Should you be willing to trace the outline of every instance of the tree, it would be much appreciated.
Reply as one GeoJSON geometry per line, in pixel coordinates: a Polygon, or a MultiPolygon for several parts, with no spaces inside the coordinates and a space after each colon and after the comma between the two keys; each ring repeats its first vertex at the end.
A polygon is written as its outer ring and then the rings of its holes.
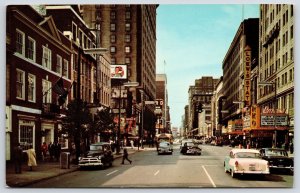
{"type": "Polygon", "coordinates": [[[62,132],[67,133],[70,139],[72,139],[72,137],[75,144],[76,152],[76,161],[77,163],[79,156],[80,158],[80,143],[81,141],[88,131],[90,123],[92,122],[92,117],[87,106],[87,103],[82,101],[81,99],[75,99],[68,104],[66,113],[66,117],[63,118],[63,122],[62,123],[63,125],[62,132]]]}
{"type": "Polygon", "coordinates": [[[112,110],[108,107],[100,107],[100,110],[97,110],[97,111],[94,118],[93,127],[92,131],[94,134],[99,133],[111,133],[113,136],[115,132],[114,129],[116,128],[116,124],[114,121],[114,117],[112,113],[110,111],[112,110]]]}

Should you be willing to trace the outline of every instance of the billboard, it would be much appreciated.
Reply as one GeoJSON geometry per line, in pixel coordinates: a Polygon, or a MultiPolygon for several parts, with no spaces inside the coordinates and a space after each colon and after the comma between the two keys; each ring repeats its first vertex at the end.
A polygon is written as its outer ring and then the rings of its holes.
{"type": "Polygon", "coordinates": [[[125,65],[110,65],[111,67],[111,71],[110,69],[111,75],[111,79],[127,79],[127,66],[125,65]]]}

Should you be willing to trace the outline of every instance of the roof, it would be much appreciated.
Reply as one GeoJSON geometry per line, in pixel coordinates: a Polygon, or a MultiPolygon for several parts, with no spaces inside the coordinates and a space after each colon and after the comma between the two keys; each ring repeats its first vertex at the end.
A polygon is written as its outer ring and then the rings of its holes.
{"type": "Polygon", "coordinates": [[[232,154],[235,154],[241,152],[246,152],[255,153],[259,153],[259,150],[255,149],[239,149],[238,148],[230,150],[234,153],[232,154]]]}

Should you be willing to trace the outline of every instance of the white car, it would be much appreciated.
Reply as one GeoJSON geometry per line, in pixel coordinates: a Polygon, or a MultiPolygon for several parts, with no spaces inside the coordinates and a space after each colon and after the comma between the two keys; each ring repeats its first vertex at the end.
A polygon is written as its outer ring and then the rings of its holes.
{"type": "Polygon", "coordinates": [[[225,173],[230,172],[233,178],[237,176],[237,174],[259,174],[263,175],[266,174],[270,174],[269,165],[268,161],[264,160],[261,156],[259,150],[253,149],[232,149],[229,154],[229,155],[225,157],[224,164],[225,173]]]}
{"type": "Polygon", "coordinates": [[[158,147],[157,151],[158,155],[163,154],[172,154],[173,152],[173,150],[172,145],[168,142],[160,142],[158,146],[158,147]]]}

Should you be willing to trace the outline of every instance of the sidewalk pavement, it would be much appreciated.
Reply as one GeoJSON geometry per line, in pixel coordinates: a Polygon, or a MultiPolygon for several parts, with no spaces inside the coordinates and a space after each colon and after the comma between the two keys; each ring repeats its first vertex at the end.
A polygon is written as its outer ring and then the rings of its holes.
{"type": "MultiPolygon", "coordinates": [[[[29,168],[26,163],[23,163],[22,168],[22,173],[20,174],[15,174],[14,165],[14,163],[6,163],[6,183],[7,187],[13,188],[18,187],[23,187],[43,180],[58,176],[72,172],[76,171],[80,168],[76,165],[70,163],[70,167],[66,169],[61,167],[60,162],[50,162],[48,161],[44,162],[40,161],[36,167],[33,167],[33,171],[29,171],[29,168]]],[[[128,153],[132,154],[138,151],[137,147],[131,148],[132,147],[127,147],[128,153]]],[[[114,153],[113,155],[115,160],[116,159],[122,157],[122,150],[121,153],[117,155],[114,153]]],[[[144,149],[139,148],[139,151],[142,151],[150,149],[150,148],[145,147],[144,149]]]]}

